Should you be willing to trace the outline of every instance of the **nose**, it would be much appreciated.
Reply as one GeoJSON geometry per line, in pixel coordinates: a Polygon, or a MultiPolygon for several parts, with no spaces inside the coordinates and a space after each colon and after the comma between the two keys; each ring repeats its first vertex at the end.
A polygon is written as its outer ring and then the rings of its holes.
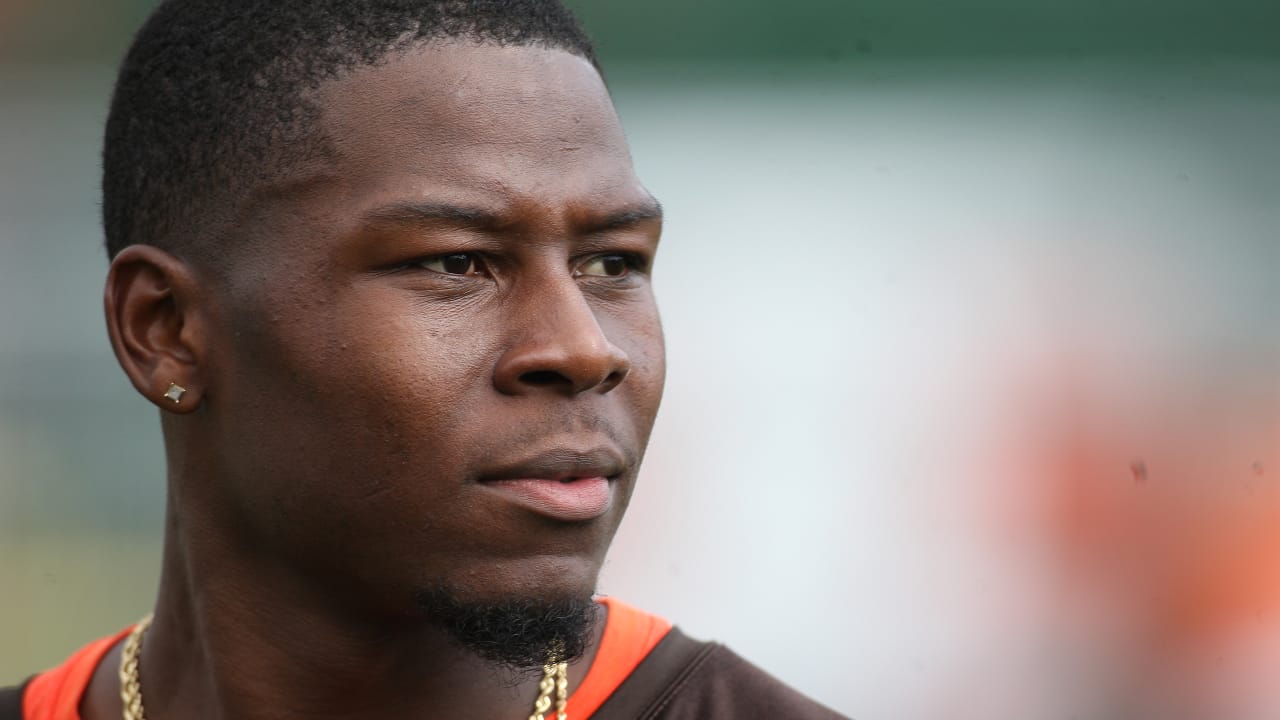
{"type": "Polygon", "coordinates": [[[631,363],[626,353],[609,341],[598,321],[595,312],[575,282],[567,277],[564,282],[543,284],[520,303],[524,309],[515,324],[515,339],[500,357],[494,372],[494,384],[503,394],[520,395],[540,391],[550,391],[572,397],[591,391],[606,393],[620,384],[630,371],[631,363]]]}

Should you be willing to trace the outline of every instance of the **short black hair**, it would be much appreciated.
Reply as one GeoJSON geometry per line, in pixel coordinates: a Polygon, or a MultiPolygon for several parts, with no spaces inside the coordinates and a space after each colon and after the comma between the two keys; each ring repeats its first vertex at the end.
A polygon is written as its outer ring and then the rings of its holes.
{"type": "Polygon", "coordinates": [[[155,245],[171,251],[203,252],[189,241],[228,224],[238,203],[262,186],[285,179],[293,166],[325,157],[327,144],[316,126],[320,111],[310,95],[325,81],[358,66],[376,64],[393,53],[430,41],[452,39],[499,45],[536,46],[561,49],[584,58],[599,68],[592,44],[569,11],[557,0],[164,0],[139,31],[120,69],[106,125],[103,159],[103,221],[109,258],[131,243],[155,245]]]}

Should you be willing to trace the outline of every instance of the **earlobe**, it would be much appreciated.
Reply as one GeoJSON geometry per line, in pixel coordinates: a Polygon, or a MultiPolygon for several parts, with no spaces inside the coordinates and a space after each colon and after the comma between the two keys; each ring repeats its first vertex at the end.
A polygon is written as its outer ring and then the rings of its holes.
{"type": "Polygon", "coordinates": [[[190,266],[156,246],[134,245],[122,250],[112,261],[104,293],[104,307],[109,335],[117,360],[136,389],[155,405],[168,412],[189,413],[199,406],[203,398],[200,360],[203,355],[198,281],[190,266]]]}

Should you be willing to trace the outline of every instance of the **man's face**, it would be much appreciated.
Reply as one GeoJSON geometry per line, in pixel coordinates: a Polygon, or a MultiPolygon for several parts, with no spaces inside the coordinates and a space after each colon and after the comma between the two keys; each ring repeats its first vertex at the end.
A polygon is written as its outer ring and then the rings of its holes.
{"type": "Polygon", "coordinates": [[[592,593],[605,551],[625,511],[659,402],[664,378],[664,346],[648,273],[661,232],[657,208],[634,174],[623,134],[602,81],[587,61],[557,49],[436,43],[354,71],[319,88],[322,122],[334,150],[320,176],[285,189],[255,212],[252,247],[234,260],[215,317],[216,338],[206,403],[219,453],[220,486],[212,491],[221,527],[232,528],[262,561],[331,586],[340,596],[393,613],[411,612],[415,593],[444,586],[464,601],[581,598],[592,593]]]}

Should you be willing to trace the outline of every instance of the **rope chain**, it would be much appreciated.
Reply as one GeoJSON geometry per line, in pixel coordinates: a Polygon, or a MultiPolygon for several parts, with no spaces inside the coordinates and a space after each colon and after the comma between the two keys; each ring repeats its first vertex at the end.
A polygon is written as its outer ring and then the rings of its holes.
{"type": "MultiPolygon", "coordinates": [[[[149,614],[137,623],[127,639],[122,651],[119,673],[121,688],[120,694],[123,705],[123,720],[145,720],[139,668],[143,637],[151,624],[153,616],[149,614]]],[[[544,665],[544,675],[539,685],[540,694],[535,702],[534,712],[528,720],[546,720],[546,716],[552,705],[552,692],[555,696],[555,720],[567,720],[566,708],[568,693],[567,662],[544,665]]]]}
{"type": "Polygon", "coordinates": [[[139,664],[143,637],[152,622],[152,615],[148,614],[136,625],[126,641],[122,651],[119,673],[121,688],[120,694],[123,705],[123,720],[145,720],[140,679],[139,664]]]}
{"type": "Polygon", "coordinates": [[[530,715],[529,720],[546,720],[546,714],[551,709],[552,703],[551,695],[554,691],[556,696],[555,707],[555,720],[567,720],[567,715],[565,710],[568,695],[567,666],[566,662],[545,665],[543,677],[539,684],[540,694],[534,704],[534,713],[530,715]]]}

